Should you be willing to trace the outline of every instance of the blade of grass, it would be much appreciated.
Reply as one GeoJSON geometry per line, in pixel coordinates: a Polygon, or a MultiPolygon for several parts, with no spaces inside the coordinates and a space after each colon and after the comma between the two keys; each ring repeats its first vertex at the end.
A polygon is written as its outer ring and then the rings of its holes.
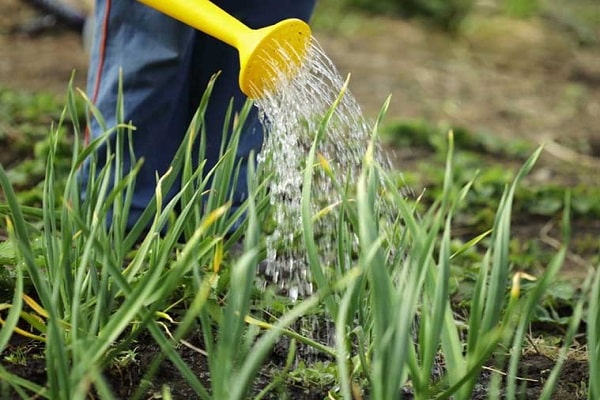
{"type": "MultiPolygon", "coordinates": [[[[548,400],[554,398],[554,391],[559,381],[560,375],[565,362],[566,361],[575,337],[579,330],[584,313],[584,307],[587,300],[587,296],[583,296],[576,304],[569,321],[562,346],[558,355],[558,358],[545,383],[541,394],[540,395],[540,400],[548,400]]],[[[583,293],[589,294],[594,279],[593,274],[590,272],[586,278],[582,286],[583,293]]],[[[592,376],[590,372],[590,378],[592,376]]],[[[589,389],[591,393],[591,388],[589,389]]]]}
{"type": "MultiPolygon", "coordinates": [[[[18,262],[15,265],[16,278],[14,286],[14,290],[10,310],[0,330],[0,355],[8,344],[19,320],[19,317],[22,310],[23,286],[23,272],[18,262]]],[[[11,221],[7,219],[6,223],[10,237],[16,248],[19,244],[15,243],[16,239],[13,231],[13,227],[11,221]]]]}
{"type": "Polygon", "coordinates": [[[588,355],[589,375],[588,384],[589,388],[588,395],[589,400],[600,398],[600,337],[599,339],[600,331],[600,268],[596,268],[595,276],[589,297],[589,301],[586,332],[588,347],[588,355]]]}
{"type": "MultiPolygon", "coordinates": [[[[511,356],[509,364],[506,388],[506,394],[507,398],[516,398],[516,381],[517,377],[522,345],[524,341],[527,330],[534,316],[534,312],[542,297],[547,291],[549,286],[554,280],[558,272],[564,263],[567,250],[567,243],[564,243],[560,250],[553,258],[531,292],[527,293],[524,307],[520,312],[520,320],[516,328],[511,349],[511,356]]],[[[550,387],[553,387],[556,382],[557,374],[563,362],[558,361],[551,375],[554,379],[548,379],[545,385],[542,398],[547,398],[550,394],[550,387]]],[[[579,321],[575,312],[569,325],[567,336],[563,344],[563,349],[570,347],[569,332],[573,333],[573,329],[577,328],[579,321]],[[573,327],[574,322],[578,323],[573,327]]],[[[569,217],[570,209],[570,202],[567,196],[563,220],[566,242],[570,224],[569,217]]],[[[582,305],[578,304],[575,309],[582,309],[582,305]]]]}
{"type": "MultiPolygon", "coordinates": [[[[313,173],[316,157],[316,151],[317,145],[326,132],[329,123],[334,114],[336,108],[340,103],[350,79],[347,79],[338,96],[323,118],[321,122],[306,160],[303,180],[301,204],[301,214],[303,237],[307,255],[309,267],[318,289],[323,289],[330,286],[324,274],[314,236],[312,201],[312,191],[313,173]]],[[[329,315],[334,319],[337,317],[338,309],[337,301],[333,297],[324,299],[329,315]]]]}

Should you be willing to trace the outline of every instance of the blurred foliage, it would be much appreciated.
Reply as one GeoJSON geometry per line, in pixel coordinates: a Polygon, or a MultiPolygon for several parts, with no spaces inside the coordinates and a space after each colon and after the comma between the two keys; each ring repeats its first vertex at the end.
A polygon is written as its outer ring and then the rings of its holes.
{"type": "MultiPolygon", "coordinates": [[[[46,165],[46,160],[50,144],[50,131],[56,127],[56,123],[61,117],[63,106],[63,99],[55,95],[42,92],[33,93],[0,87],[0,162],[6,170],[13,185],[19,190],[18,194],[23,204],[29,205],[39,203],[41,199],[41,183],[44,176],[46,165]]],[[[72,135],[70,122],[67,117],[60,136],[58,167],[68,170],[72,148],[72,135]]],[[[85,115],[78,116],[81,121],[85,120],[85,115]]]]}
{"type": "Polygon", "coordinates": [[[317,4],[317,11],[313,20],[315,26],[340,32],[352,32],[368,23],[364,22],[364,13],[394,16],[405,18],[418,18],[434,27],[450,32],[459,31],[466,19],[472,16],[484,17],[494,14],[503,14],[513,18],[531,18],[540,17],[555,28],[562,29],[569,32],[583,45],[596,44],[600,38],[600,7],[597,0],[578,0],[574,1],[552,0],[493,0],[484,2],[473,0],[320,0],[317,4]]]}
{"type": "Polygon", "coordinates": [[[2,149],[11,149],[0,153],[0,161],[5,165],[17,161],[19,157],[32,153],[35,141],[44,139],[53,120],[59,117],[61,109],[55,97],[44,93],[33,94],[7,89],[0,87],[0,144],[2,149]]]}
{"type": "Polygon", "coordinates": [[[474,0],[341,0],[342,5],[352,8],[373,13],[404,16],[405,17],[421,17],[448,31],[453,31],[457,30],[463,20],[469,13],[473,7],[475,2],[474,0]]]}
{"type": "Polygon", "coordinates": [[[534,148],[527,140],[514,140],[508,141],[487,132],[476,132],[460,126],[451,126],[444,124],[437,125],[423,119],[406,119],[391,122],[384,126],[381,133],[384,140],[389,144],[400,147],[415,146],[439,153],[443,160],[447,144],[447,132],[452,130],[456,146],[461,152],[467,150],[475,152],[521,160],[525,160],[534,148]]]}
{"type": "Polygon", "coordinates": [[[581,45],[592,45],[597,44],[600,40],[600,3],[596,0],[580,0],[574,1],[546,0],[540,8],[542,15],[552,24],[557,27],[569,32],[578,40],[581,45]]]}
{"type": "Polygon", "coordinates": [[[530,17],[536,14],[539,10],[539,4],[538,0],[504,0],[503,7],[508,15],[516,17],[523,18],[530,17]]]}
{"type": "MultiPolygon", "coordinates": [[[[425,152],[418,157],[415,167],[403,173],[409,185],[417,183],[427,188],[424,194],[425,203],[430,203],[441,193],[445,170],[444,166],[448,131],[452,130],[457,150],[454,160],[453,176],[458,188],[474,179],[472,190],[466,196],[461,212],[455,218],[461,225],[485,229],[492,224],[497,201],[505,187],[512,178],[519,163],[533,151],[534,146],[526,140],[508,140],[486,132],[477,132],[458,126],[436,125],[424,120],[417,119],[392,122],[383,128],[381,133],[384,143],[394,148],[425,152]]],[[[571,207],[574,217],[600,219],[600,187],[574,181],[567,185],[552,179],[536,181],[518,188],[514,208],[515,213],[531,218],[559,218],[564,208],[566,194],[571,193],[571,207]]]]}

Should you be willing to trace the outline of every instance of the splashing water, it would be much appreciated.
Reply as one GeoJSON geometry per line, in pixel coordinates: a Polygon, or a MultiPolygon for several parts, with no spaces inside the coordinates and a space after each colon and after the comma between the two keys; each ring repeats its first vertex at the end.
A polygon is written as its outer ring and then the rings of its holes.
{"type": "MultiPolygon", "coordinates": [[[[313,38],[301,69],[291,78],[280,75],[274,89],[255,101],[266,132],[266,140],[258,159],[272,175],[269,181],[269,193],[276,225],[275,229],[267,238],[266,274],[294,299],[312,293],[311,275],[305,255],[300,251],[302,238],[301,205],[304,164],[323,118],[343,90],[345,81],[317,42],[313,38]]],[[[355,182],[360,170],[362,160],[373,128],[365,119],[355,98],[346,90],[334,112],[323,136],[318,144],[317,152],[342,175],[337,177],[342,184],[355,182]]],[[[315,169],[312,191],[312,215],[322,208],[340,201],[339,195],[334,195],[332,184],[321,169],[315,169]]],[[[318,244],[323,255],[331,253],[336,222],[323,217],[315,224],[315,236],[322,239],[318,244]]],[[[378,150],[376,157],[380,164],[389,165],[378,150]]]]}

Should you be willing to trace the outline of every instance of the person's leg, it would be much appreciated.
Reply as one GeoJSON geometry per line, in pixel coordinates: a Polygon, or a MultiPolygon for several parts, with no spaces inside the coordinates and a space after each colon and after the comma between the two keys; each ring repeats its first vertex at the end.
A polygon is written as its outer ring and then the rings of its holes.
{"type": "MultiPolygon", "coordinates": [[[[234,98],[234,110],[239,111],[246,99],[238,87],[239,61],[237,50],[178,22],[133,0],[98,0],[96,6],[96,34],[92,48],[87,92],[104,117],[109,128],[116,124],[115,111],[120,68],[123,72],[124,121],[131,121],[136,128],[133,137],[134,156],[145,159],[137,178],[129,225],[132,226],[146,207],[155,190],[156,175],[166,171],[187,129],[189,123],[210,78],[216,72],[221,70],[206,114],[207,150],[207,171],[214,166],[218,158],[225,115],[230,100],[234,98]]],[[[216,3],[252,28],[263,27],[291,17],[309,20],[315,1],[281,0],[266,0],[238,1],[224,0],[216,3]]],[[[234,208],[242,202],[246,195],[246,161],[251,151],[259,152],[264,134],[254,108],[247,121],[241,137],[238,152],[242,165],[234,196],[234,208]]],[[[92,121],[90,128],[91,136],[96,137],[102,133],[97,121],[92,121]]],[[[97,155],[100,168],[107,160],[101,148],[97,155]]],[[[85,164],[82,175],[84,183],[89,175],[89,165],[85,164]]],[[[128,170],[131,164],[126,152],[124,170],[128,170]]]]}
{"type": "MultiPolygon", "coordinates": [[[[109,129],[115,126],[117,98],[120,71],[122,71],[124,109],[124,122],[131,122],[136,128],[133,134],[133,148],[137,159],[144,158],[144,164],[137,177],[129,222],[130,227],[143,212],[154,193],[156,184],[156,174],[165,174],[189,124],[189,111],[185,105],[189,102],[189,82],[184,77],[188,77],[195,30],[134,0],[98,0],[96,4],[95,25],[95,38],[92,46],[88,78],[88,94],[103,116],[109,129]]],[[[92,120],[89,129],[92,139],[104,133],[96,120],[92,120]]],[[[105,151],[102,147],[97,153],[98,169],[107,162],[105,151]]],[[[128,171],[132,162],[129,158],[129,152],[125,150],[123,170],[128,171]]],[[[82,173],[84,185],[89,176],[89,163],[85,163],[82,173]]],[[[113,150],[115,138],[110,139],[113,150]]]]}

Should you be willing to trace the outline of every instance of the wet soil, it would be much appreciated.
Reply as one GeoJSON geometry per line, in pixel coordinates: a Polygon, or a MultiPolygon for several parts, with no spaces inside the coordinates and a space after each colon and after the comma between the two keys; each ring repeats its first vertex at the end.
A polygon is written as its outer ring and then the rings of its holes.
{"type": "MultiPolygon", "coordinates": [[[[393,95],[387,119],[423,118],[435,123],[458,125],[504,138],[525,138],[534,143],[552,143],[546,149],[538,174],[569,184],[600,185],[600,44],[580,45],[571,32],[542,18],[525,21],[517,21],[491,15],[470,20],[461,34],[455,37],[430,29],[420,23],[376,17],[343,31],[316,30],[315,36],[343,74],[352,73],[350,88],[368,117],[375,117],[387,95],[393,95]]],[[[20,0],[3,0],[0,16],[0,86],[29,91],[44,91],[63,95],[74,70],[75,85],[84,89],[87,57],[79,34],[60,26],[34,34],[23,31],[38,13],[20,0]]],[[[159,351],[141,342],[137,350],[138,358],[126,366],[112,369],[108,378],[119,396],[127,399],[129,389],[143,377],[143,368],[159,351]]],[[[34,343],[15,338],[3,356],[17,352],[29,352],[25,364],[1,362],[12,371],[42,384],[45,374],[41,349],[34,343]]],[[[538,352],[524,355],[522,369],[527,389],[525,398],[536,398],[547,375],[556,362],[554,358],[538,352]]],[[[576,398],[588,376],[585,360],[571,357],[564,366],[555,399],[576,398]]],[[[521,221],[515,229],[525,237],[541,237],[558,229],[543,230],[549,221],[521,221]]],[[[572,252],[567,270],[573,279],[581,280],[589,266],[586,257],[572,252]]],[[[203,379],[208,379],[205,357],[183,347],[184,358],[203,379]]],[[[583,232],[591,238],[600,236],[600,226],[597,221],[575,221],[575,232],[583,232]]],[[[325,398],[328,389],[304,387],[290,394],[291,398],[325,398]]],[[[177,381],[177,371],[166,361],[158,374],[155,384],[177,381]]],[[[411,149],[394,149],[395,163],[399,168],[410,168],[411,149]]],[[[193,398],[189,389],[177,386],[174,398],[193,398]]],[[[286,358],[274,354],[270,368],[281,368],[286,358]]],[[[265,386],[272,375],[267,366],[259,381],[265,386]]],[[[545,240],[550,247],[556,241],[545,240]]]]}
{"type": "MultiPolygon", "coordinates": [[[[151,338],[140,337],[129,357],[123,356],[106,369],[105,378],[116,398],[125,399],[132,397],[140,385],[145,385],[144,398],[162,398],[163,386],[168,386],[173,399],[187,400],[199,398],[188,384],[174,365],[168,360],[162,361],[153,375],[146,375],[155,358],[161,357],[161,351],[151,338]]],[[[522,356],[519,366],[517,398],[535,399],[540,397],[545,384],[557,362],[557,354],[549,355],[542,352],[529,351],[522,356]]],[[[2,360],[2,366],[12,373],[41,385],[45,384],[46,366],[42,347],[39,342],[15,338],[3,353],[4,356],[19,353],[21,358],[9,362],[2,360]]],[[[588,364],[584,357],[571,356],[564,363],[551,399],[555,400],[587,398],[586,386],[589,378],[588,364]]],[[[336,393],[337,388],[306,381],[298,382],[288,379],[273,391],[266,394],[265,399],[288,399],[317,400],[329,398],[329,392],[336,393]]],[[[251,392],[256,395],[273,381],[284,367],[286,356],[286,348],[279,352],[275,349],[264,366],[259,372],[251,392]]],[[[196,349],[180,345],[178,351],[182,359],[190,368],[205,387],[210,387],[210,378],[207,358],[196,349]]],[[[480,375],[479,382],[474,389],[472,399],[483,400],[488,398],[488,389],[493,367],[485,367],[480,375]]],[[[413,399],[411,388],[407,386],[403,391],[403,399],[413,399]]],[[[201,347],[201,338],[192,336],[186,340],[190,343],[201,347]]],[[[3,399],[20,399],[8,390],[1,394],[3,399]]],[[[297,359],[307,361],[307,354],[298,353],[297,359]]],[[[367,388],[363,388],[362,398],[368,398],[367,388]]],[[[335,360],[318,360],[327,363],[335,360]]],[[[95,398],[93,394],[89,394],[91,399],[95,398]]]]}

